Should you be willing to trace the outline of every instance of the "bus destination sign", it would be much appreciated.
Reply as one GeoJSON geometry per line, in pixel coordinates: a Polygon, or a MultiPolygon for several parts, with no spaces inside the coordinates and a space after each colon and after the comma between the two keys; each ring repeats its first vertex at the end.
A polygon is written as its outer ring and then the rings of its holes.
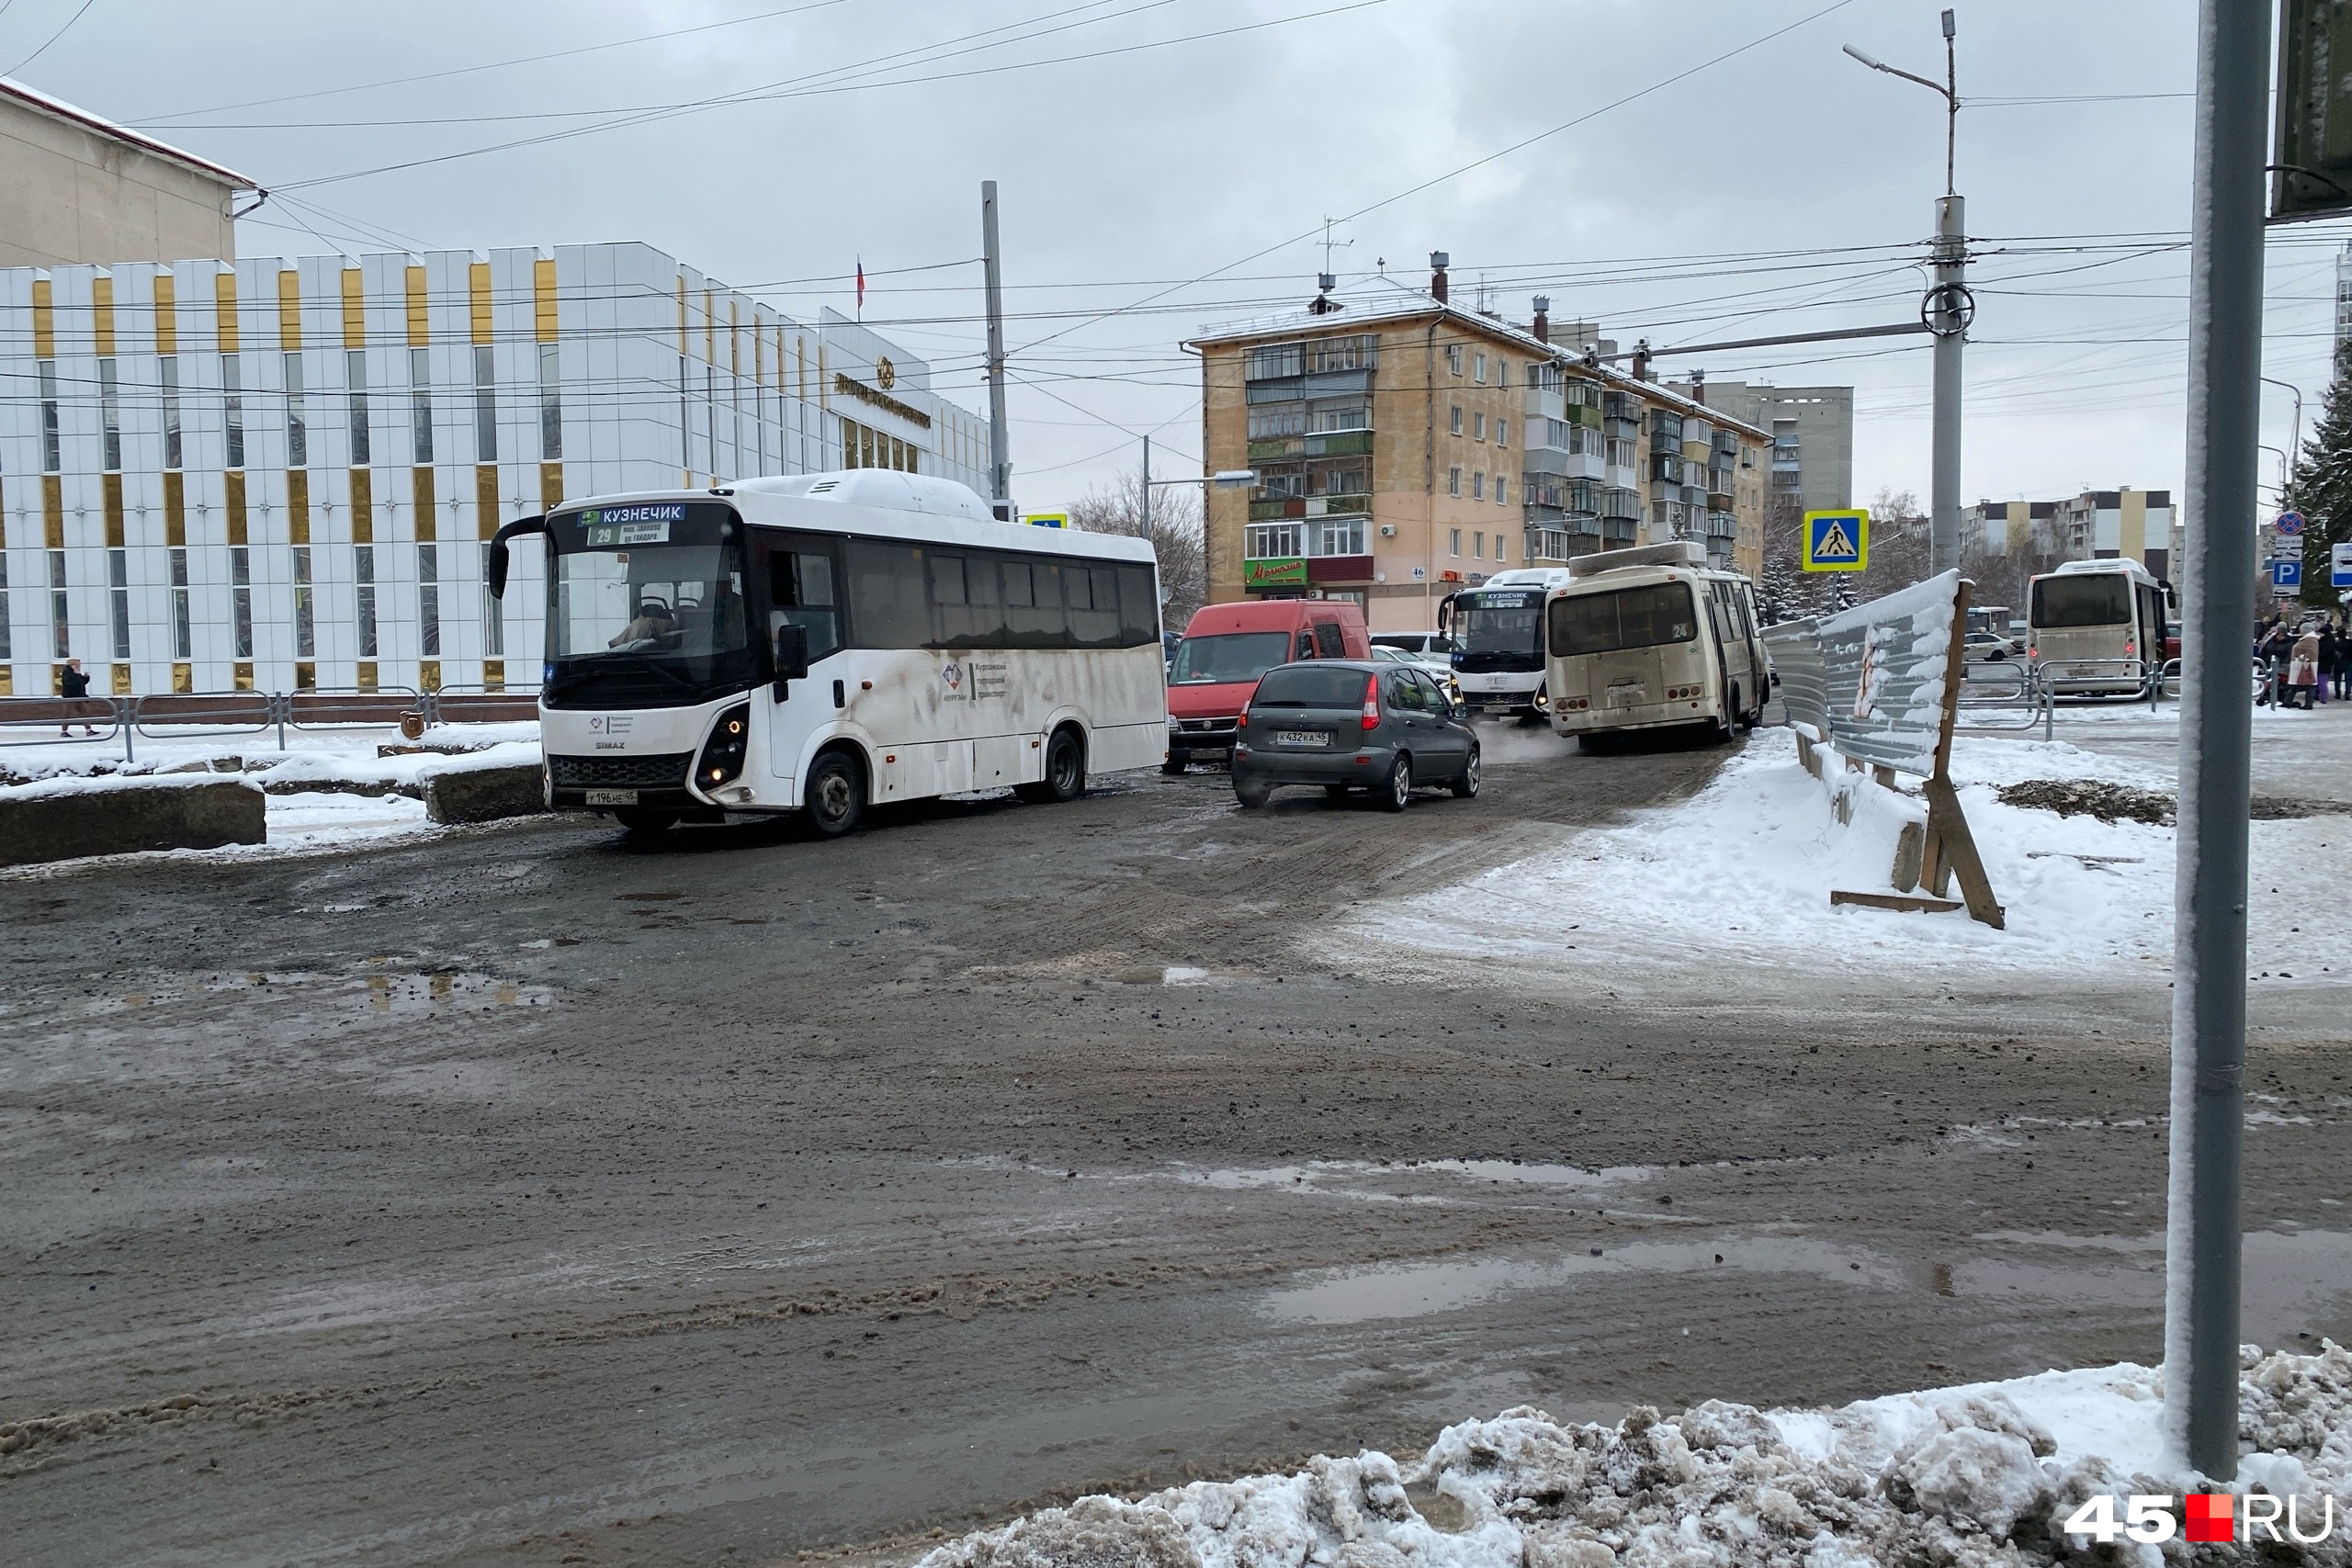
{"type": "Polygon", "coordinates": [[[608,548],[669,542],[672,524],[684,521],[687,508],[683,502],[594,508],[583,511],[578,518],[585,532],[585,544],[588,548],[608,548]]]}

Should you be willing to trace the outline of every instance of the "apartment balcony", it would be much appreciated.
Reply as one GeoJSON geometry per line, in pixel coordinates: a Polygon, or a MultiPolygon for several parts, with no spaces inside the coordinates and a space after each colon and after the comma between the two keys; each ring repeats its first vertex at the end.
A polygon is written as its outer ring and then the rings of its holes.
{"type": "Polygon", "coordinates": [[[1551,446],[1530,447],[1521,457],[1522,468],[1531,483],[1539,476],[1598,479],[1604,478],[1605,463],[1599,453],[1576,453],[1551,446]]]}
{"type": "Polygon", "coordinates": [[[1611,549],[1633,546],[1636,542],[1639,526],[1638,519],[1604,517],[1600,520],[1602,546],[1611,549]]]}
{"type": "Polygon", "coordinates": [[[1605,435],[1608,439],[1638,442],[1641,433],[1639,420],[1604,417],[1601,427],[1605,435]]]}
{"type": "Polygon", "coordinates": [[[1716,510],[1705,513],[1704,536],[1711,540],[1719,539],[1736,540],[1738,529],[1736,517],[1725,511],[1716,510]]]}
{"type": "Polygon", "coordinates": [[[1372,496],[1363,493],[1340,493],[1306,498],[1305,516],[1311,519],[1328,516],[1368,515],[1372,508],[1372,496]]]}
{"type": "Polygon", "coordinates": [[[1247,454],[1250,462],[1295,460],[1311,457],[1366,455],[1373,451],[1374,433],[1366,429],[1340,432],[1330,432],[1253,440],[1248,444],[1247,454]]]}
{"type": "Polygon", "coordinates": [[[1719,430],[1714,433],[1713,446],[1719,461],[1727,464],[1736,459],[1739,454],[1740,441],[1736,432],[1719,430]]]}
{"type": "Polygon", "coordinates": [[[1684,482],[1684,460],[1679,453],[1654,452],[1651,458],[1650,476],[1654,480],[1679,486],[1684,482]]]}
{"type": "Polygon", "coordinates": [[[1282,519],[1305,518],[1307,498],[1301,496],[1252,500],[1250,505],[1250,522],[1256,523],[1282,519]]]}
{"type": "Polygon", "coordinates": [[[1644,406],[1638,397],[1620,390],[1603,393],[1601,410],[1605,419],[1639,423],[1644,406]]]}

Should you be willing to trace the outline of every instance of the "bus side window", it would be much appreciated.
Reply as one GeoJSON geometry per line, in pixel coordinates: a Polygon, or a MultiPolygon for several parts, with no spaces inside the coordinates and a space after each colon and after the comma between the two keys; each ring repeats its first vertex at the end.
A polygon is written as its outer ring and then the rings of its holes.
{"type": "Polygon", "coordinates": [[[812,662],[838,649],[842,642],[831,556],[826,554],[796,552],[777,548],[769,555],[769,632],[783,625],[797,625],[807,629],[809,659],[812,662]]]}

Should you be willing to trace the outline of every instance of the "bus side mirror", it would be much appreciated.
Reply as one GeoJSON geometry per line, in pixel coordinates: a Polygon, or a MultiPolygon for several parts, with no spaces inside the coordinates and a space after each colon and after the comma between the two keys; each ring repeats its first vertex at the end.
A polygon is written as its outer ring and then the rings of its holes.
{"type": "Polygon", "coordinates": [[[509,539],[524,534],[548,534],[545,515],[533,515],[507,524],[497,530],[492,541],[486,562],[485,577],[487,589],[493,599],[502,599],[509,578],[510,559],[509,539]]]}
{"type": "Polygon", "coordinates": [[[493,541],[489,553],[486,570],[488,590],[493,600],[503,600],[509,575],[510,551],[505,542],[501,539],[493,541]]]}
{"type": "Polygon", "coordinates": [[[775,694],[778,701],[788,700],[788,682],[806,678],[808,673],[808,629],[802,626],[787,624],[775,627],[774,634],[774,659],[775,694]]]}

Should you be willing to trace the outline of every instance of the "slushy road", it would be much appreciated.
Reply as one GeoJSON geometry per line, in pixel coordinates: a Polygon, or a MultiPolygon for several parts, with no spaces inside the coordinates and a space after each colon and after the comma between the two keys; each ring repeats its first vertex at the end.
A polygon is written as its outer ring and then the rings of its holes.
{"type": "MultiPolygon", "coordinates": [[[[6,944],[0,1093],[0,1225],[10,1331],[0,1338],[0,1560],[27,1564],[744,1563],[972,1528],[1043,1499],[1290,1464],[1317,1450],[1416,1452],[1445,1420],[1531,1402],[1567,1417],[1699,1401],[1805,1402],[2158,1354],[2166,997],[2161,978],[1941,998],[1822,955],[1768,993],[1718,980],[1701,948],[1675,974],[1584,971],[1563,942],[1560,987],[1541,995],[1303,955],[1329,915],[1451,882],[1704,784],[1722,754],[1706,747],[1588,759],[1543,736],[1489,730],[1487,790],[1475,803],[1429,795],[1396,818],[1302,793],[1241,814],[1221,774],[1123,776],[1068,807],[987,800],[903,810],[846,842],[810,842],[791,824],[680,832],[649,849],[586,819],[557,819],[326,858],[126,863],[0,881],[6,944]]],[[[2340,990],[2260,994],[2248,1084],[2267,1099],[2248,1143],[2248,1339],[2352,1335],[2347,1050],[2340,990]]]]}

